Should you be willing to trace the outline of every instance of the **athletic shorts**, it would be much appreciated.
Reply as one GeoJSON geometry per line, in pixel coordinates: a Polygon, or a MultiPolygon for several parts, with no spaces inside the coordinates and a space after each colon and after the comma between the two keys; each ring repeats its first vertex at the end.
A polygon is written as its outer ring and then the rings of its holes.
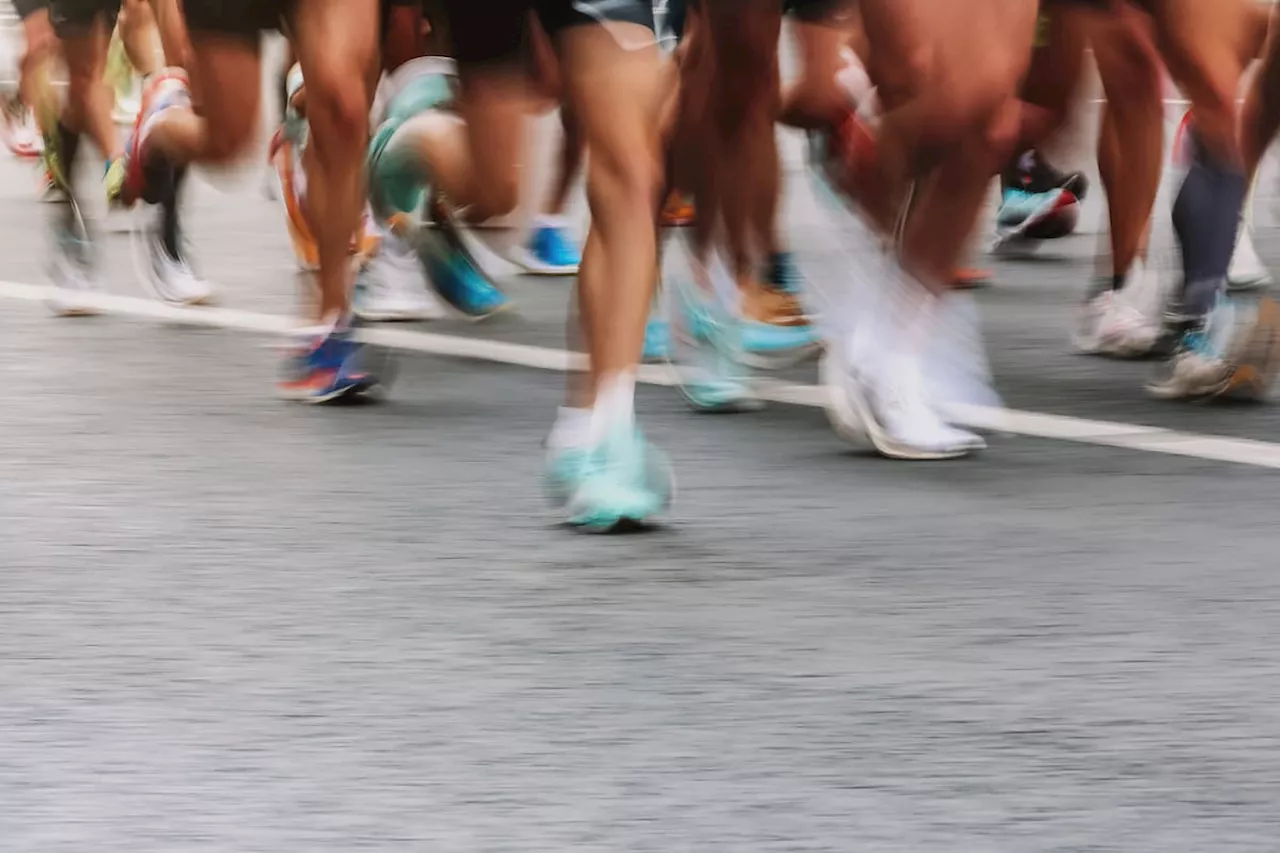
{"type": "Polygon", "coordinates": [[[292,13],[296,0],[183,0],[184,15],[189,31],[256,38],[260,32],[278,30],[292,13]]]}
{"type": "Polygon", "coordinates": [[[34,13],[48,8],[49,0],[13,0],[14,9],[20,20],[24,20],[34,13]]]}
{"type": "MultiPolygon", "coordinates": [[[[261,32],[281,29],[291,15],[298,0],[185,0],[184,11],[188,27],[191,31],[254,37],[261,32]]],[[[422,0],[382,0],[379,4],[379,41],[385,36],[391,13],[391,6],[417,6],[422,0]]]]}
{"type": "Polygon", "coordinates": [[[444,0],[443,4],[449,23],[455,58],[460,66],[521,64],[525,57],[529,12],[535,12],[547,33],[554,39],[559,32],[573,26],[602,23],[629,23],[642,25],[652,31],[654,27],[652,0],[444,0]]]}
{"type": "Polygon", "coordinates": [[[850,6],[849,0],[784,0],[784,12],[790,14],[798,20],[808,23],[823,23],[838,15],[850,6]]]}
{"type": "Polygon", "coordinates": [[[47,0],[51,23],[56,35],[60,38],[72,37],[86,34],[99,18],[103,19],[108,34],[114,29],[121,5],[121,0],[47,0]]]}
{"type": "MultiPolygon", "coordinates": [[[[852,7],[849,0],[782,0],[783,12],[803,22],[819,24],[840,16],[842,12],[852,7]]],[[[665,17],[665,30],[678,41],[682,39],[689,5],[697,6],[697,0],[668,0],[665,17]]]]}

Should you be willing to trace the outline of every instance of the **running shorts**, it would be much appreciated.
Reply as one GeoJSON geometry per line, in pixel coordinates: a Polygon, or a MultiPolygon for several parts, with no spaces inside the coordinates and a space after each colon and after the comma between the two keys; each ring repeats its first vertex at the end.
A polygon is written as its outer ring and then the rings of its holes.
{"type": "Polygon", "coordinates": [[[100,17],[103,20],[108,34],[113,31],[121,6],[121,0],[47,0],[51,23],[56,35],[60,38],[72,37],[86,34],[100,17]]]}
{"type": "Polygon", "coordinates": [[[14,9],[20,20],[24,20],[36,12],[49,8],[49,0],[13,0],[14,9]]]}
{"type": "Polygon", "coordinates": [[[849,0],[784,0],[784,11],[797,19],[806,23],[823,23],[838,15],[850,6],[849,0]]]}
{"type": "MultiPolygon", "coordinates": [[[[281,29],[293,12],[297,0],[185,0],[184,11],[188,28],[194,31],[254,37],[261,32],[281,29]]],[[[379,0],[379,34],[380,42],[385,35],[391,13],[391,8],[397,6],[417,7],[423,0],[379,0]]]]}
{"type": "Polygon", "coordinates": [[[190,31],[256,38],[260,32],[280,29],[293,10],[296,0],[183,0],[184,16],[190,31]]]}
{"type": "Polygon", "coordinates": [[[535,12],[551,39],[568,27],[601,23],[636,23],[653,31],[654,23],[652,0],[445,0],[442,4],[448,18],[455,58],[460,66],[520,64],[524,61],[529,13],[535,12]]]}
{"type": "MultiPolygon", "coordinates": [[[[782,13],[791,15],[796,19],[806,23],[820,24],[840,17],[842,13],[852,6],[851,0],[782,0],[782,13]]],[[[697,0],[667,0],[665,19],[665,29],[678,41],[682,38],[689,5],[697,6],[697,0]]]]}

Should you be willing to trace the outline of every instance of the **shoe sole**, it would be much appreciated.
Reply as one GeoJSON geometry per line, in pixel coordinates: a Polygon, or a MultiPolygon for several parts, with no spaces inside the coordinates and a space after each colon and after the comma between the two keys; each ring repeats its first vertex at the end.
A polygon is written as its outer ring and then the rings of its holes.
{"type": "Polygon", "coordinates": [[[55,317],[64,318],[91,317],[100,315],[101,311],[95,308],[89,307],[78,307],[72,308],[56,306],[51,304],[47,306],[51,312],[55,317]]]}
{"type": "Polygon", "coordinates": [[[372,312],[355,309],[354,313],[357,318],[364,321],[374,323],[400,323],[421,322],[444,319],[445,315],[443,311],[438,312],[422,311],[396,312],[372,312]]]}
{"type": "Polygon", "coordinates": [[[311,405],[319,405],[336,402],[347,399],[369,396],[375,394],[380,386],[379,382],[357,384],[318,395],[279,389],[278,396],[283,400],[311,405]]]}
{"type": "Polygon", "coordinates": [[[548,277],[562,277],[578,275],[580,269],[580,265],[557,266],[548,264],[539,260],[522,247],[518,247],[507,253],[507,260],[522,270],[525,274],[548,277]]]}
{"type": "Polygon", "coordinates": [[[977,446],[947,450],[924,450],[904,445],[892,439],[879,427],[869,404],[857,383],[851,389],[843,378],[833,364],[830,349],[820,364],[820,376],[828,394],[824,409],[836,434],[846,441],[860,447],[869,447],[887,458],[908,461],[938,461],[962,458],[982,448],[977,446]]]}
{"type": "Polygon", "coordinates": [[[786,369],[800,364],[819,355],[825,346],[819,339],[796,348],[769,353],[755,352],[748,350],[744,350],[741,357],[741,363],[755,370],[774,371],[786,369]]]}

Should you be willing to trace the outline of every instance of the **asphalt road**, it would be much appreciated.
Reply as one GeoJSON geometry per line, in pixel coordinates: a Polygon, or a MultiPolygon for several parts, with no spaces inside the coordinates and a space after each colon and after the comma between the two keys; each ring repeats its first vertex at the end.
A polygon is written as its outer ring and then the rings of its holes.
{"type": "MultiPolygon", "coordinates": [[[[894,464],[846,449],[815,408],[778,405],[741,417],[694,417],[670,389],[642,387],[638,405],[648,433],[674,457],[682,491],[670,525],[646,535],[602,539],[568,533],[547,513],[539,491],[540,445],[561,393],[558,373],[404,352],[394,397],[383,406],[308,409],[270,398],[276,356],[266,337],[124,317],[55,321],[35,302],[6,298],[0,321],[6,403],[0,413],[0,851],[51,853],[451,851],[1272,851],[1280,849],[1280,670],[1275,651],[1280,598],[1274,501],[1279,475],[1266,467],[1015,436],[997,436],[981,458],[952,464],[894,464]]],[[[1079,358],[1066,345],[1068,310],[1092,270],[1096,234],[1068,238],[1032,262],[995,264],[996,284],[979,295],[997,386],[1011,408],[1274,442],[1280,435],[1277,406],[1216,408],[1160,405],[1138,391],[1147,366],[1079,358]]],[[[280,213],[247,181],[224,192],[196,187],[189,228],[204,270],[234,309],[287,315],[297,287],[280,213]]],[[[41,214],[25,167],[0,163],[0,280],[41,282],[41,214]]],[[[569,282],[516,279],[519,313],[476,328],[436,322],[429,331],[561,348],[569,282]]],[[[813,277],[842,273],[818,226],[824,214],[793,179],[787,229],[813,277]]],[[[141,296],[122,234],[103,234],[110,289],[141,296]]],[[[1259,250],[1275,263],[1277,230],[1259,229],[1259,250]]],[[[788,376],[812,382],[812,366],[788,376]]]]}

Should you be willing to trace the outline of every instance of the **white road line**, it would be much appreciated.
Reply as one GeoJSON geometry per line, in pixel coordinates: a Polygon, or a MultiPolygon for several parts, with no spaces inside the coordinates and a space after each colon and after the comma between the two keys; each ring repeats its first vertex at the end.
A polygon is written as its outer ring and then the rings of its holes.
{"type": "MultiPolygon", "coordinates": [[[[1280,470],[1280,443],[1183,432],[1120,422],[1101,421],[1030,411],[971,406],[958,408],[954,413],[958,421],[974,428],[1038,438],[1197,458],[1280,470]]],[[[405,351],[505,364],[519,367],[558,372],[583,369],[583,358],[567,351],[491,340],[384,327],[364,330],[360,336],[371,343],[405,351]]],[[[184,325],[283,335],[299,325],[292,317],[225,308],[184,309],[141,298],[106,294],[92,296],[93,304],[104,313],[165,321],[184,325]]],[[[758,386],[758,397],[769,402],[821,408],[826,400],[823,387],[762,379],[758,386]]],[[[41,302],[55,294],[53,287],[0,280],[0,299],[41,302]]],[[[662,366],[644,365],[639,372],[639,382],[667,387],[676,383],[670,370],[662,366]]]]}

